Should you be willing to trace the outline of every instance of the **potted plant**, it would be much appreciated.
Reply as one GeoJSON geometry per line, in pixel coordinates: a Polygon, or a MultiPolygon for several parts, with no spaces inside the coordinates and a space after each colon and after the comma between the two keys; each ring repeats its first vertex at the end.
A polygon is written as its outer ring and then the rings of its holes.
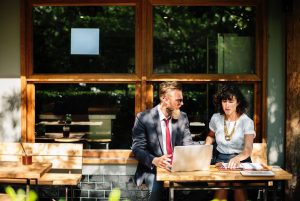
{"type": "Polygon", "coordinates": [[[65,117],[63,129],[63,136],[64,138],[68,138],[70,134],[70,125],[72,121],[72,117],[71,114],[66,114],[65,117]]]}

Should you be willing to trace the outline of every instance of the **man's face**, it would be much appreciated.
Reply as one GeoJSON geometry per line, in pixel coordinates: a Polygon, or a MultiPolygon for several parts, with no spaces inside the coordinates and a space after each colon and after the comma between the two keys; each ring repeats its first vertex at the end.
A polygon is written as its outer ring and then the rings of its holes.
{"type": "Polygon", "coordinates": [[[183,98],[182,91],[178,90],[171,90],[173,91],[168,92],[165,97],[164,100],[165,100],[166,108],[171,111],[179,110],[180,108],[183,104],[183,98]]]}

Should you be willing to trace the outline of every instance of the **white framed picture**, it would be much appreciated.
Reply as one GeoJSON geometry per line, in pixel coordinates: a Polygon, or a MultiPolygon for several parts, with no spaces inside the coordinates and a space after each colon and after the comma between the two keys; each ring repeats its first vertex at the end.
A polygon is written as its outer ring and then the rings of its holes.
{"type": "Polygon", "coordinates": [[[71,28],[71,55],[99,55],[100,52],[99,47],[100,29],[98,28],[71,28]]]}

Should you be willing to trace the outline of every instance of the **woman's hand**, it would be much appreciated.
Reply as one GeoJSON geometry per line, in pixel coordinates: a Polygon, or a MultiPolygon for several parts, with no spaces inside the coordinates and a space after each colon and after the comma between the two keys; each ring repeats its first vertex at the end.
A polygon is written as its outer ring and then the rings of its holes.
{"type": "Polygon", "coordinates": [[[228,164],[228,168],[231,169],[239,168],[240,164],[240,160],[238,156],[236,156],[231,159],[230,160],[228,164]]]}
{"type": "Polygon", "coordinates": [[[215,167],[222,167],[223,163],[224,162],[217,162],[215,165],[215,167]]]}
{"type": "Polygon", "coordinates": [[[171,165],[170,163],[172,155],[166,155],[168,154],[164,155],[160,157],[155,157],[152,162],[152,164],[153,164],[157,167],[163,168],[169,170],[170,170],[172,166],[171,165]]]}

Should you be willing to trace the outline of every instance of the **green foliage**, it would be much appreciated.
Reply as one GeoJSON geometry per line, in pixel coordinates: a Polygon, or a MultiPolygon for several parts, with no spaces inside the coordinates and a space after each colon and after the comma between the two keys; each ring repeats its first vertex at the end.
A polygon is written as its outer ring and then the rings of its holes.
{"type": "Polygon", "coordinates": [[[28,199],[26,199],[26,192],[22,189],[18,189],[16,192],[11,186],[7,186],[5,189],[6,194],[8,195],[11,201],[36,201],[38,198],[37,193],[31,190],[30,190],[28,195],[28,199]]]}
{"type": "MultiPolygon", "coordinates": [[[[37,201],[38,199],[37,193],[35,191],[31,190],[30,190],[28,195],[28,199],[26,199],[26,192],[22,189],[18,189],[16,192],[11,186],[7,186],[5,189],[6,194],[9,196],[10,200],[11,201],[37,201]]],[[[116,188],[112,190],[109,196],[109,197],[108,201],[120,201],[121,193],[120,189],[116,188]]],[[[60,198],[59,201],[66,201],[62,198],[60,198]]],[[[127,199],[123,200],[126,201],[130,201],[127,199]]]]}
{"type": "Polygon", "coordinates": [[[72,115],[70,114],[66,114],[65,117],[65,122],[66,124],[70,124],[72,121],[72,115]]]}
{"type": "Polygon", "coordinates": [[[119,201],[120,199],[121,193],[120,189],[113,189],[110,194],[109,197],[109,201],[119,201]]]}
{"type": "MultiPolygon", "coordinates": [[[[120,189],[116,188],[112,190],[109,196],[109,197],[108,201],[119,201],[121,196],[121,192],[120,189]]],[[[127,199],[125,200],[123,201],[130,201],[127,199]]]]}

